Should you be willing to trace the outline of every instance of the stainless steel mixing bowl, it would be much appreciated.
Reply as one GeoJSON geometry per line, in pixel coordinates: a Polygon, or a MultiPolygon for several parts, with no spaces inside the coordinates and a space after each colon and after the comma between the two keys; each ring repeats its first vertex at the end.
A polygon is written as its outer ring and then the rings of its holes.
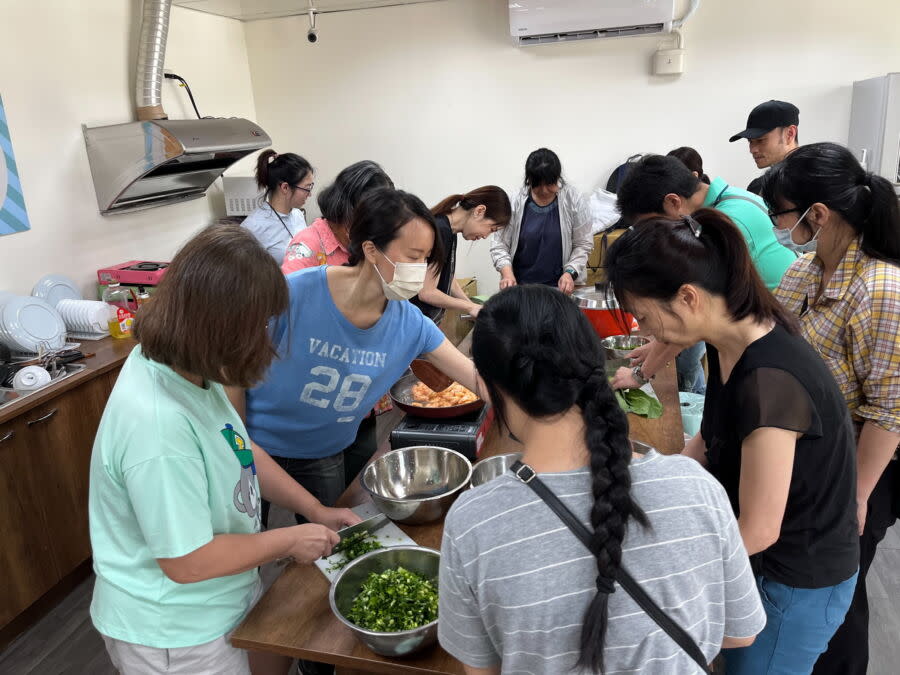
{"type": "Polygon", "coordinates": [[[407,656],[433,645],[437,639],[437,619],[421,627],[407,631],[389,633],[366,630],[349,621],[346,617],[361,586],[371,573],[401,567],[437,582],[440,558],[440,552],[429,548],[414,546],[397,546],[371,552],[353,561],[344,568],[332,584],[329,595],[331,608],[337,618],[352,631],[359,640],[377,654],[390,657],[407,656]]]}
{"type": "Polygon", "coordinates": [[[615,335],[603,339],[601,343],[608,359],[623,359],[627,358],[631,351],[649,343],[649,339],[645,337],[634,335],[615,335]]]}
{"type": "Polygon", "coordinates": [[[379,509],[393,521],[408,524],[423,524],[441,519],[461,492],[468,486],[472,473],[472,466],[468,459],[456,451],[434,446],[415,446],[391,451],[369,464],[360,476],[361,483],[379,509]]]}
{"type": "Polygon", "coordinates": [[[486,458],[477,462],[473,468],[471,483],[473,488],[496,478],[505,473],[514,462],[522,457],[522,453],[510,453],[486,458]]]}

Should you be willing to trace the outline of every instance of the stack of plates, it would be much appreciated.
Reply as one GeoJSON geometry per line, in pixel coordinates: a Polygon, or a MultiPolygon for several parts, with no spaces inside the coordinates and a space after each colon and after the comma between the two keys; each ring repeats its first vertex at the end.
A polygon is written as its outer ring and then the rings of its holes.
{"type": "Polygon", "coordinates": [[[66,329],[64,322],[55,308],[40,298],[2,293],[0,297],[0,342],[5,343],[13,352],[40,353],[41,351],[62,349],[65,345],[66,329]]]}
{"type": "Polygon", "coordinates": [[[77,337],[103,336],[108,334],[108,315],[109,309],[106,303],[99,301],[95,301],[68,299],[62,299],[57,306],[57,310],[70,333],[77,337]]]}
{"type": "Polygon", "coordinates": [[[38,281],[33,288],[31,295],[44,300],[53,307],[58,307],[59,302],[64,299],[81,300],[83,297],[74,282],[70,279],[62,275],[56,274],[51,274],[45,276],[38,281]]]}

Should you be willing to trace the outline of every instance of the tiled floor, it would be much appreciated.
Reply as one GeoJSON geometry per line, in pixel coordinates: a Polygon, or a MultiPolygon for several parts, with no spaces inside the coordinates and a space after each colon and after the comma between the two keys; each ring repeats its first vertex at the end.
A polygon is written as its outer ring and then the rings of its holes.
{"type": "MultiPolygon", "coordinates": [[[[50,614],[6,650],[0,657],[0,675],[115,675],[115,671],[109,663],[102,641],[91,625],[88,611],[93,580],[87,580],[50,614]]],[[[895,525],[881,545],[868,578],[871,613],[870,635],[871,657],[869,675],[894,675],[900,671],[900,562],[900,525],[895,525]]],[[[278,524],[290,522],[287,515],[282,513],[277,516],[278,524]]]]}

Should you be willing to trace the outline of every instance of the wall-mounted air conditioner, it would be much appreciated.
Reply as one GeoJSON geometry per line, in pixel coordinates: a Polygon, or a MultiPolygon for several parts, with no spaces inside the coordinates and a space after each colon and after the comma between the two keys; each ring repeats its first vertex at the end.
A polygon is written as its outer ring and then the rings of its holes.
{"type": "Polygon", "coordinates": [[[518,46],[526,46],[589,39],[649,35],[667,33],[673,29],[675,0],[509,0],[510,33],[518,46]]]}

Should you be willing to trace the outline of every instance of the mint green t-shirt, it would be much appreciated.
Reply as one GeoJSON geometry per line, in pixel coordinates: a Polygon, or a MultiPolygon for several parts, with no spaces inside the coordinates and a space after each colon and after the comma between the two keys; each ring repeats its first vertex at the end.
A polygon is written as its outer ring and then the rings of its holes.
{"type": "Polygon", "coordinates": [[[205,389],[194,385],[164,365],[145,358],[137,346],[127,360],[107,404],[94,443],[90,473],[89,518],[96,582],[91,609],[92,622],[100,633],[116,639],[157,648],[189,647],[214,640],[232,630],[249,608],[259,582],[257,570],[190,584],[177,584],[165,576],[155,559],[181,557],[210,542],[216,534],[252,534],[260,531],[260,499],[255,467],[245,427],[219,384],[209,382],[205,389]]]}
{"type": "Polygon", "coordinates": [[[751,257],[766,286],[771,290],[777,287],[788,267],[797,259],[794,253],[780,244],[774,236],[773,227],[766,205],[760,197],[743,189],[730,186],[721,178],[715,178],[710,185],[703,207],[708,208],[715,208],[731,218],[741,231],[747,243],[751,257]]]}

